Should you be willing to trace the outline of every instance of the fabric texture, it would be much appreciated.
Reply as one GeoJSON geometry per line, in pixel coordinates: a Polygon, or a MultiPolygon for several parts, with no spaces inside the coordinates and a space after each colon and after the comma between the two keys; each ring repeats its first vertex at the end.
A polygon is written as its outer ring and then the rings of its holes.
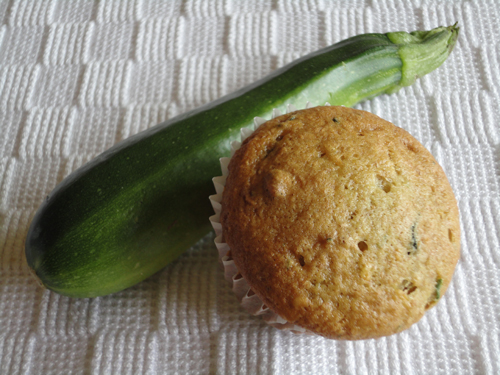
{"type": "Polygon", "coordinates": [[[496,0],[461,1],[329,0],[217,0],[142,0],[118,1],[0,0],[0,374],[157,374],[238,374],[499,374],[500,370],[500,32],[500,3],[496,0]],[[454,52],[441,68],[394,95],[379,97],[358,105],[406,129],[429,149],[442,165],[456,194],[461,215],[462,253],[452,284],[442,301],[411,329],[387,338],[354,342],[342,342],[278,331],[242,309],[225,282],[211,233],[176,261],[142,283],[120,293],[93,299],[71,299],[40,288],[30,274],[24,256],[24,240],[31,219],[46,195],[71,172],[122,139],[249,84],[302,55],[359,33],[427,29],[458,22],[462,30],[454,52]]]}

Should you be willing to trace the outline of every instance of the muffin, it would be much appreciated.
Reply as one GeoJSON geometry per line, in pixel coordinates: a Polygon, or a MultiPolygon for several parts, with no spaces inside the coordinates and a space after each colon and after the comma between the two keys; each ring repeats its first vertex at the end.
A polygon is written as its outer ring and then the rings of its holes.
{"type": "Polygon", "coordinates": [[[220,200],[220,212],[214,221],[220,222],[218,244],[223,253],[234,283],[242,283],[246,293],[237,289],[240,299],[254,297],[249,309],[254,313],[266,313],[274,323],[330,338],[352,340],[382,337],[402,331],[418,321],[444,294],[451,280],[460,252],[460,233],[458,209],[452,190],[442,169],[430,153],[406,131],[366,111],[334,106],[323,106],[288,113],[265,122],[246,139],[230,160],[220,200]]]}

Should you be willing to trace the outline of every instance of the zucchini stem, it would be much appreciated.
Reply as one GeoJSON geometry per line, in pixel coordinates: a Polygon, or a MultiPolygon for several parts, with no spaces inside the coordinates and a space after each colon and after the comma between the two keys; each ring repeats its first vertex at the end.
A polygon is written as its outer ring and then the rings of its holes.
{"type": "Polygon", "coordinates": [[[402,77],[398,86],[394,87],[389,93],[395,92],[401,88],[413,84],[417,79],[434,70],[443,64],[452,51],[458,38],[459,28],[456,22],[454,25],[446,27],[440,27],[427,31],[415,31],[410,33],[404,32],[391,32],[386,34],[393,43],[399,46],[398,52],[401,58],[403,64],[402,69],[402,77]]]}

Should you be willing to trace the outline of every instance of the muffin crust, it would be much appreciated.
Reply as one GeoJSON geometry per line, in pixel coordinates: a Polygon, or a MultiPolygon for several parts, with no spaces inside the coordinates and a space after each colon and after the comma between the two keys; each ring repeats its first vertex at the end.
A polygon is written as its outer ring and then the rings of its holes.
{"type": "Polygon", "coordinates": [[[444,172],[429,152],[407,132],[368,112],[342,107],[325,106],[294,112],[268,121],[247,138],[232,158],[222,200],[221,220],[224,241],[228,243],[236,266],[253,290],[268,307],[285,319],[322,336],[339,339],[365,339],[389,335],[406,329],[419,320],[429,308],[435,305],[450,283],[460,252],[460,230],[457,204],[444,172]]]}

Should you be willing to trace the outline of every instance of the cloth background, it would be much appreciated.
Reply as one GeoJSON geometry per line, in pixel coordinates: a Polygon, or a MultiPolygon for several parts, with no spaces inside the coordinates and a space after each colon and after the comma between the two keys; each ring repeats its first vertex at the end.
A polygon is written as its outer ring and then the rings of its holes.
{"type": "Polygon", "coordinates": [[[500,30],[500,1],[491,0],[469,1],[328,0],[164,1],[2,0],[0,10],[0,374],[144,374],[148,373],[291,374],[500,374],[500,30]],[[408,130],[433,153],[446,172],[457,197],[461,214],[462,254],[454,279],[445,297],[420,322],[401,334],[376,340],[340,342],[277,331],[241,309],[224,280],[211,234],[158,274],[123,292],[96,299],[70,299],[40,288],[31,277],[25,262],[23,243],[31,217],[46,195],[68,174],[121,139],[245,86],[299,56],[354,35],[367,32],[428,29],[460,22],[460,39],[449,60],[440,68],[397,94],[381,97],[358,105],[408,130]]]}

